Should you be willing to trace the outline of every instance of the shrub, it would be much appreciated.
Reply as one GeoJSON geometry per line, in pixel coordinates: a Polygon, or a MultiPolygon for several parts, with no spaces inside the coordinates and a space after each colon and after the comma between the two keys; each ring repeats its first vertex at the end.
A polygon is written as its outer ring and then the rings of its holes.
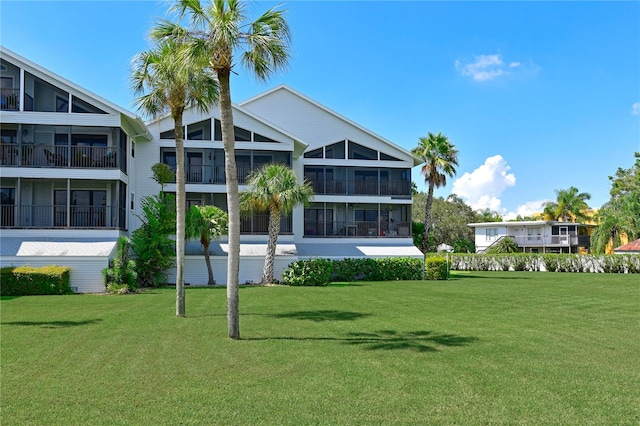
{"type": "Polygon", "coordinates": [[[1,277],[0,295],[7,296],[42,295],[72,294],[73,292],[70,286],[70,268],[65,266],[49,265],[51,266],[35,267],[23,266],[2,268],[0,273],[1,277]]]}
{"type": "Polygon", "coordinates": [[[425,280],[444,280],[448,278],[448,269],[447,260],[444,258],[435,256],[425,258],[425,280]]]}
{"type": "Polygon", "coordinates": [[[113,265],[103,270],[104,284],[107,291],[116,294],[120,294],[127,293],[138,288],[138,284],[136,280],[137,276],[135,270],[135,262],[130,257],[131,244],[129,239],[125,237],[118,238],[116,253],[113,263],[113,265]]]}
{"type": "Polygon", "coordinates": [[[422,260],[415,258],[382,258],[378,259],[368,258],[347,258],[339,260],[333,260],[319,258],[308,260],[299,260],[290,264],[288,269],[283,274],[283,283],[287,285],[299,285],[312,286],[325,285],[331,282],[358,281],[418,280],[422,278],[422,260]]]}

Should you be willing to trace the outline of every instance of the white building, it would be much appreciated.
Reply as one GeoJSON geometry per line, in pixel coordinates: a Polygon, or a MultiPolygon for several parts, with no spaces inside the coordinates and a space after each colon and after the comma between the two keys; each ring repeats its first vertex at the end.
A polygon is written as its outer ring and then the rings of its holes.
{"type": "Polygon", "coordinates": [[[483,253],[502,238],[509,237],[515,241],[523,252],[540,253],[579,253],[581,249],[588,250],[590,246],[590,232],[594,225],[555,221],[515,221],[513,222],[494,222],[472,223],[467,225],[474,228],[476,252],[483,253]]]}
{"type": "MultiPolygon", "coordinates": [[[[168,116],[144,124],[137,116],[2,48],[1,141],[0,147],[2,200],[2,265],[34,264],[33,256],[41,263],[72,265],[72,285],[78,291],[103,291],[100,270],[105,267],[118,237],[129,234],[139,226],[140,198],[159,193],[160,187],[151,177],[151,165],[160,162],[176,167],[173,121],[168,116]],[[89,244],[65,251],[65,245],[46,243],[89,244]]],[[[276,277],[295,259],[318,257],[354,257],[423,256],[413,245],[411,234],[411,168],[420,163],[411,153],[284,85],[233,106],[236,142],[235,151],[241,191],[247,174],[267,162],[285,163],[313,184],[316,194],[311,206],[296,208],[291,217],[283,217],[276,259],[276,277]]],[[[208,203],[226,209],[224,158],[218,109],[214,107],[207,115],[193,108],[184,112],[187,207],[208,203]]],[[[256,215],[242,220],[240,283],[260,280],[267,240],[267,215],[256,215]]],[[[206,268],[198,241],[187,243],[185,282],[195,285],[206,283],[206,268]]],[[[211,254],[216,283],[226,283],[226,245],[224,239],[211,245],[211,254]]],[[[175,184],[169,184],[164,191],[175,192],[175,184]]]]}

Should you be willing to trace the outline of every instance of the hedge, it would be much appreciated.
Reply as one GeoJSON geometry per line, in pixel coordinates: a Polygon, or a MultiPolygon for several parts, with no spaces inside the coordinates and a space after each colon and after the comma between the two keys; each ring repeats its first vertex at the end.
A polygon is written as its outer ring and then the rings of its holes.
{"type": "Polygon", "coordinates": [[[422,280],[422,259],[416,258],[348,258],[336,260],[316,258],[314,259],[293,261],[283,275],[283,284],[297,286],[323,286],[333,282],[360,281],[422,280]]]}
{"type": "Polygon", "coordinates": [[[50,266],[36,267],[23,266],[15,267],[5,267],[0,270],[0,295],[5,296],[46,295],[73,294],[73,292],[70,286],[70,268],[65,266],[49,265],[50,266]]]}
{"type": "Polygon", "coordinates": [[[448,269],[447,260],[444,258],[436,256],[432,256],[425,259],[425,280],[446,280],[448,277],[448,269]]]}
{"type": "Polygon", "coordinates": [[[568,272],[615,273],[640,273],[640,255],[634,254],[594,255],[570,254],[537,254],[533,253],[491,254],[454,254],[450,255],[451,270],[486,271],[535,271],[568,272]]]}

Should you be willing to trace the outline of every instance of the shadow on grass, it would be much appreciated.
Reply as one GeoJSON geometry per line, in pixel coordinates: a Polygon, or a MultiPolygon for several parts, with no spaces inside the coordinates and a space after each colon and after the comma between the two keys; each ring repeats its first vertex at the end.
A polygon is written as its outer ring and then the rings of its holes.
{"type": "Polygon", "coordinates": [[[330,310],[318,310],[314,311],[300,311],[269,315],[272,317],[279,319],[291,319],[308,320],[316,322],[331,321],[352,321],[370,316],[370,314],[348,311],[330,310]]]}
{"type": "Polygon", "coordinates": [[[496,274],[491,276],[477,275],[472,273],[470,274],[453,274],[450,276],[450,280],[457,280],[469,278],[478,279],[503,280],[524,280],[531,279],[531,277],[519,276],[510,275],[514,272],[512,271],[486,271],[496,274]]]}
{"type": "Polygon", "coordinates": [[[409,350],[417,352],[435,352],[439,351],[438,347],[453,347],[466,346],[479,340],[474,337],[468,337],[451,334],[439,333],[431,331],[399,332],[392,330],[381,330],[374,332],[362,332],[348,333],[343,337],[282,337],[248,338],[243,340],[253,341],[276,340],[311,341],[336,341],[348,345],[359,346],[367,350],[409,350]]]}
{"type": "Polygon", "coordinates": [[[24,321],[4,322],[0,323],[3,325],[30,326],[44,328],[63,328],[79,326],[87,325],[97,323],[102,321],[102,319],[92,319],[94,320],[74,321],[24,321]]]}

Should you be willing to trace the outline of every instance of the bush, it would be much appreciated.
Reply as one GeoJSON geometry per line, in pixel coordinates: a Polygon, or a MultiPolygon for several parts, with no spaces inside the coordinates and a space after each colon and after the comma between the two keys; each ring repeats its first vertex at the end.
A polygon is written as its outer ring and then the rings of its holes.
{"type": "Polygon", "coordinates": [[[326,285],[331,282],[410,280],[418,280],[422,278],[422,260],[414,258],[382,258],[378,259],[368,258],[347,258],[339,260],[333,260],[319,258],[307,260],[299,260],[290,264],[288,269],[283,274],[283,283],[287,285],[300,285],[311,286],[326,285]]]}
{"type": "Polygon", "coordinates": [[[446,280],[448,277],[448,267],[446,259],[438,256],[433,256],[431,257],[427,257],[425,261],[425,280],[446,280]]]}
{"type": "Polygon", "coordinates": [[[138,288],[138,284],[136,280],[137,276],[135,270],[135,263],[130,257],[131,244],[129,239],[125,237],[118,238],[116,253],[113,263],[113,265],[103,270],[104,284],[107,291],[114,294],[122,294],[130,292],[138,288]]]}
{"type": "Polygon", "coordinates": [[[23,266],[2,268],[0,272],[0,295],[5,296],[46,295],[73,294],[73,292],[70,286],[70,268],[65,266],[49,265],[51,266],[35,267],[23,266]]]}

